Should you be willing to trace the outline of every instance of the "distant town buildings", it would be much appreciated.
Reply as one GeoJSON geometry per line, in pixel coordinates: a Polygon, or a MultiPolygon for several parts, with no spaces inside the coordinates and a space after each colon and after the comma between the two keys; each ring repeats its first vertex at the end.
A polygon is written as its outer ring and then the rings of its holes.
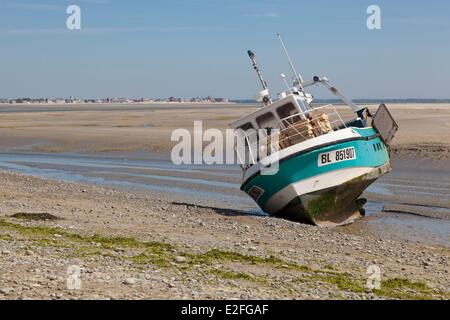
{"type": "Polygon", "coordinates": [[[7,104],[77,104],[88,103],[97,104],[118,104],[125,103],[123,104],[142,103],[228,103],[230,100],[223,98],[206,96],[208,97],[198,97],[187,99],[183,98],[171,97],[162,99],[158,98],[157,99],[147,98],[133,99],[122,97],[95,99],[80,99],[72,97],[68,98],[56,98],[52,99],[48,98],[28,98],[6,99],[0,99],[0,103],[7,104]]]}

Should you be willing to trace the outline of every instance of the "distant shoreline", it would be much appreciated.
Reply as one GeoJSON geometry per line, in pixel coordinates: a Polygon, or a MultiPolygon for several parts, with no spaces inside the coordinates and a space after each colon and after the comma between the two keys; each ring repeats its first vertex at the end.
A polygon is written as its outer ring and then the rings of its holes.
{"type": "MultiPolygon", "coordinates": [[[[81,101],[64,103],[34,102],[0,102],[0,106],[11,105],[37,105],[42,106],[87,105],[153,105],[157,104],[180,105],[208,105],[245,104],[256,104],[257,102],[252,99],[230,99],[227,101],[215,101],[217,102],[201,101],[196,102],[194,101],[153,101],[135,102],[131,101],[123,102],[83,102],[81,101]]],[[[401,104],[420,104],[424,103],[429,104],[450,103],[450,98],[446,99],[421,99],[415,98],[395,99],[371,98],[369,99],[353,99],[351,100],[358,104],[378,104],[382,103],[401,104]]],[[[329,103],[338,105],[343,104],[341,100],[337,99],[318,99],[314,99],[314,103],[329,103]]]]}
{"type": "MultiPolygon", "coordinates": [[[[413,98],[399,99],[394,99],[372,98],[370,99],[352,99],[352,101],[358,104],[374,104],[385,103],[406,104],[410,104],[425,103],[429,104],[440,103],[450,103],[450,99],[417,99],[413,98]]],[[[338,99],[317,99],[317,98],[312,101],[318,103],[323,103],[342,104],[342,101],[338,99]]],[[[231,99],[230,102],[241,103],[255,103],[255,101],[250,99],[235,100],[231,99]]]]}
{"type": "MultiPolygon", "coordinates": [[[[125,106],[130,105],[138,106],[153,105],[199,105],[197,106],[206,105],[224,105],[249,104],[254,105],[258,104],[256,101],[249,99],[247,100],[232,100],[225,102],[172,102],[164,101],[142,102],[86,102],[64,103],[31,102],[21,103],[0,102],[0,106],[4,107],[7,106],[83,106],[116,106],[121,105],[125,106]]],[[[405,104],[409,105],[420,104],[450,104],[450,99],[352,99],[357,104],[376,105],[383,103],[390,104],[405,104]]],[[[343,101],[332,99],[315,99],[312,104],[326,104],[343,105],[343,101]]]]}
{"type": "Polygon", "coordinates": [[[63,103],[32,102],[22,103],[4,103],[0,102],[0,106],[35,106],[33,105],[42,106],[66,106],[87,105],[85,106],[94,105],[103,105],[107,106],[116,105],[160,105],[162,104],[175,105],[220,105],[237,104],[237,102],[227,101],[229,102],[188,102],[190,101],[182,102],[155,101],[151,102],[85,102],[63,103]]]}

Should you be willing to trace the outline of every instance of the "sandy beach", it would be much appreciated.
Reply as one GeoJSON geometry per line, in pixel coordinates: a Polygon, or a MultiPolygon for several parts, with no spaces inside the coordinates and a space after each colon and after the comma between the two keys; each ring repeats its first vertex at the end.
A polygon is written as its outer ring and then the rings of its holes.
{"type": "Polygon", "coordinates": [[[192,129],[194,120],[202,120],[205,128],[225,129],[230,122],[254,109],[254,105],[156,105],[64,105],[32,106],[0,105],[0,280],[0,297],[10,299],[154,299],[158,298],[179,299],[293,299],[448,299],[450,295],[449,259],[450,249],[450,105],[440,104],[415,105],[388,105],[400,128],[392,146],[393,170],[365,192],[367,216],[351,225],[330,229],[320,228],[265,216],[239,189],[240,173],[237,167],[217,166],[177,167],[170,162],[171,132],[177,128],[192,129]],[[369,266],[376,266],[381,272],[381,289],[367,289],[369,266]],[[68,289],[68,269],[72,265],[80,270],[81,288],[68,289]]]}
{"type": "MultiPolygon", "coordinates": [[[[233,121],[257,108],[257,105],[223,104],[206,105],[200,104],[150,104],[142,105],[0,105],[0,137],[0,150],[47,152],[74,152],[85,153],[151,151],[162,152],[170,150],[173,144],[170,140],[172,131],[177,128],[192,129],[194,120],[202,120],[204,128],[212,128],[225,129],[233,121]]],[[[450,104],[393,104],[389,107],[401,129],[398,133],[393,143],[394,152],[418,158],[422,157],[444,159],[450,158],[450,104]]],[[[344,114],[350,114],[345,107],[338,107],[344,114]]],[[[371,111],[376,111],[377,106],[369,105],[371,111]]]]}

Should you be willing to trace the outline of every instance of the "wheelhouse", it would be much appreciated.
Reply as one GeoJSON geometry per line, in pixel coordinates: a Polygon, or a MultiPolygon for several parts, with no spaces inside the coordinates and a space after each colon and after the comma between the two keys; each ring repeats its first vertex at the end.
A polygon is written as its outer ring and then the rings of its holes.
{"type": "Polygon", "coordinates": [[[256,163],[262,158],[273,153],[310,139],[347,127],[334,106],[330,104],[322,106],[314,107],[310,104],[312,97],[301,93],[297,94],[289,93],[282,98],[246,116],[231,124],[231,127],[235,129],[236,136],[240,143],[241,148],[236,148],[237,155],[244,169],[245,169],[256,163]]]}

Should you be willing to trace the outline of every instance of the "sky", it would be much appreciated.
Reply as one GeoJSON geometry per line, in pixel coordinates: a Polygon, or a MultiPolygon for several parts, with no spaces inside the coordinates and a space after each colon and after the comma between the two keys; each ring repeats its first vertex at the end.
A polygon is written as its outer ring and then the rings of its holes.
{"type": "MultiPolygon", "coordinates": [[[[203,0],[0,0],[0,98],[35,97],[74,97],[87,98],[114,97],[191,97],[208,95],[233,99],[250,99],[260,88],[246,51],[253,50],[273,95],[285,88],[278,75],[292,73],[275,34],[281,34],[297,69],[306,80],[316,75],[325,75],[343,92],[353,98],[450,98],[450,0],[411,1],[397,0],[203,0]],[[366,25],[368,5],[379,5],[381,12],[381,30],[369,30],[366,25]],[[81,30],[67,30],[67,7],[74,4],[81,8],[81,30]]],[[[318,96],[326,98],[330,96],[319,92],[318,96]]]]}

